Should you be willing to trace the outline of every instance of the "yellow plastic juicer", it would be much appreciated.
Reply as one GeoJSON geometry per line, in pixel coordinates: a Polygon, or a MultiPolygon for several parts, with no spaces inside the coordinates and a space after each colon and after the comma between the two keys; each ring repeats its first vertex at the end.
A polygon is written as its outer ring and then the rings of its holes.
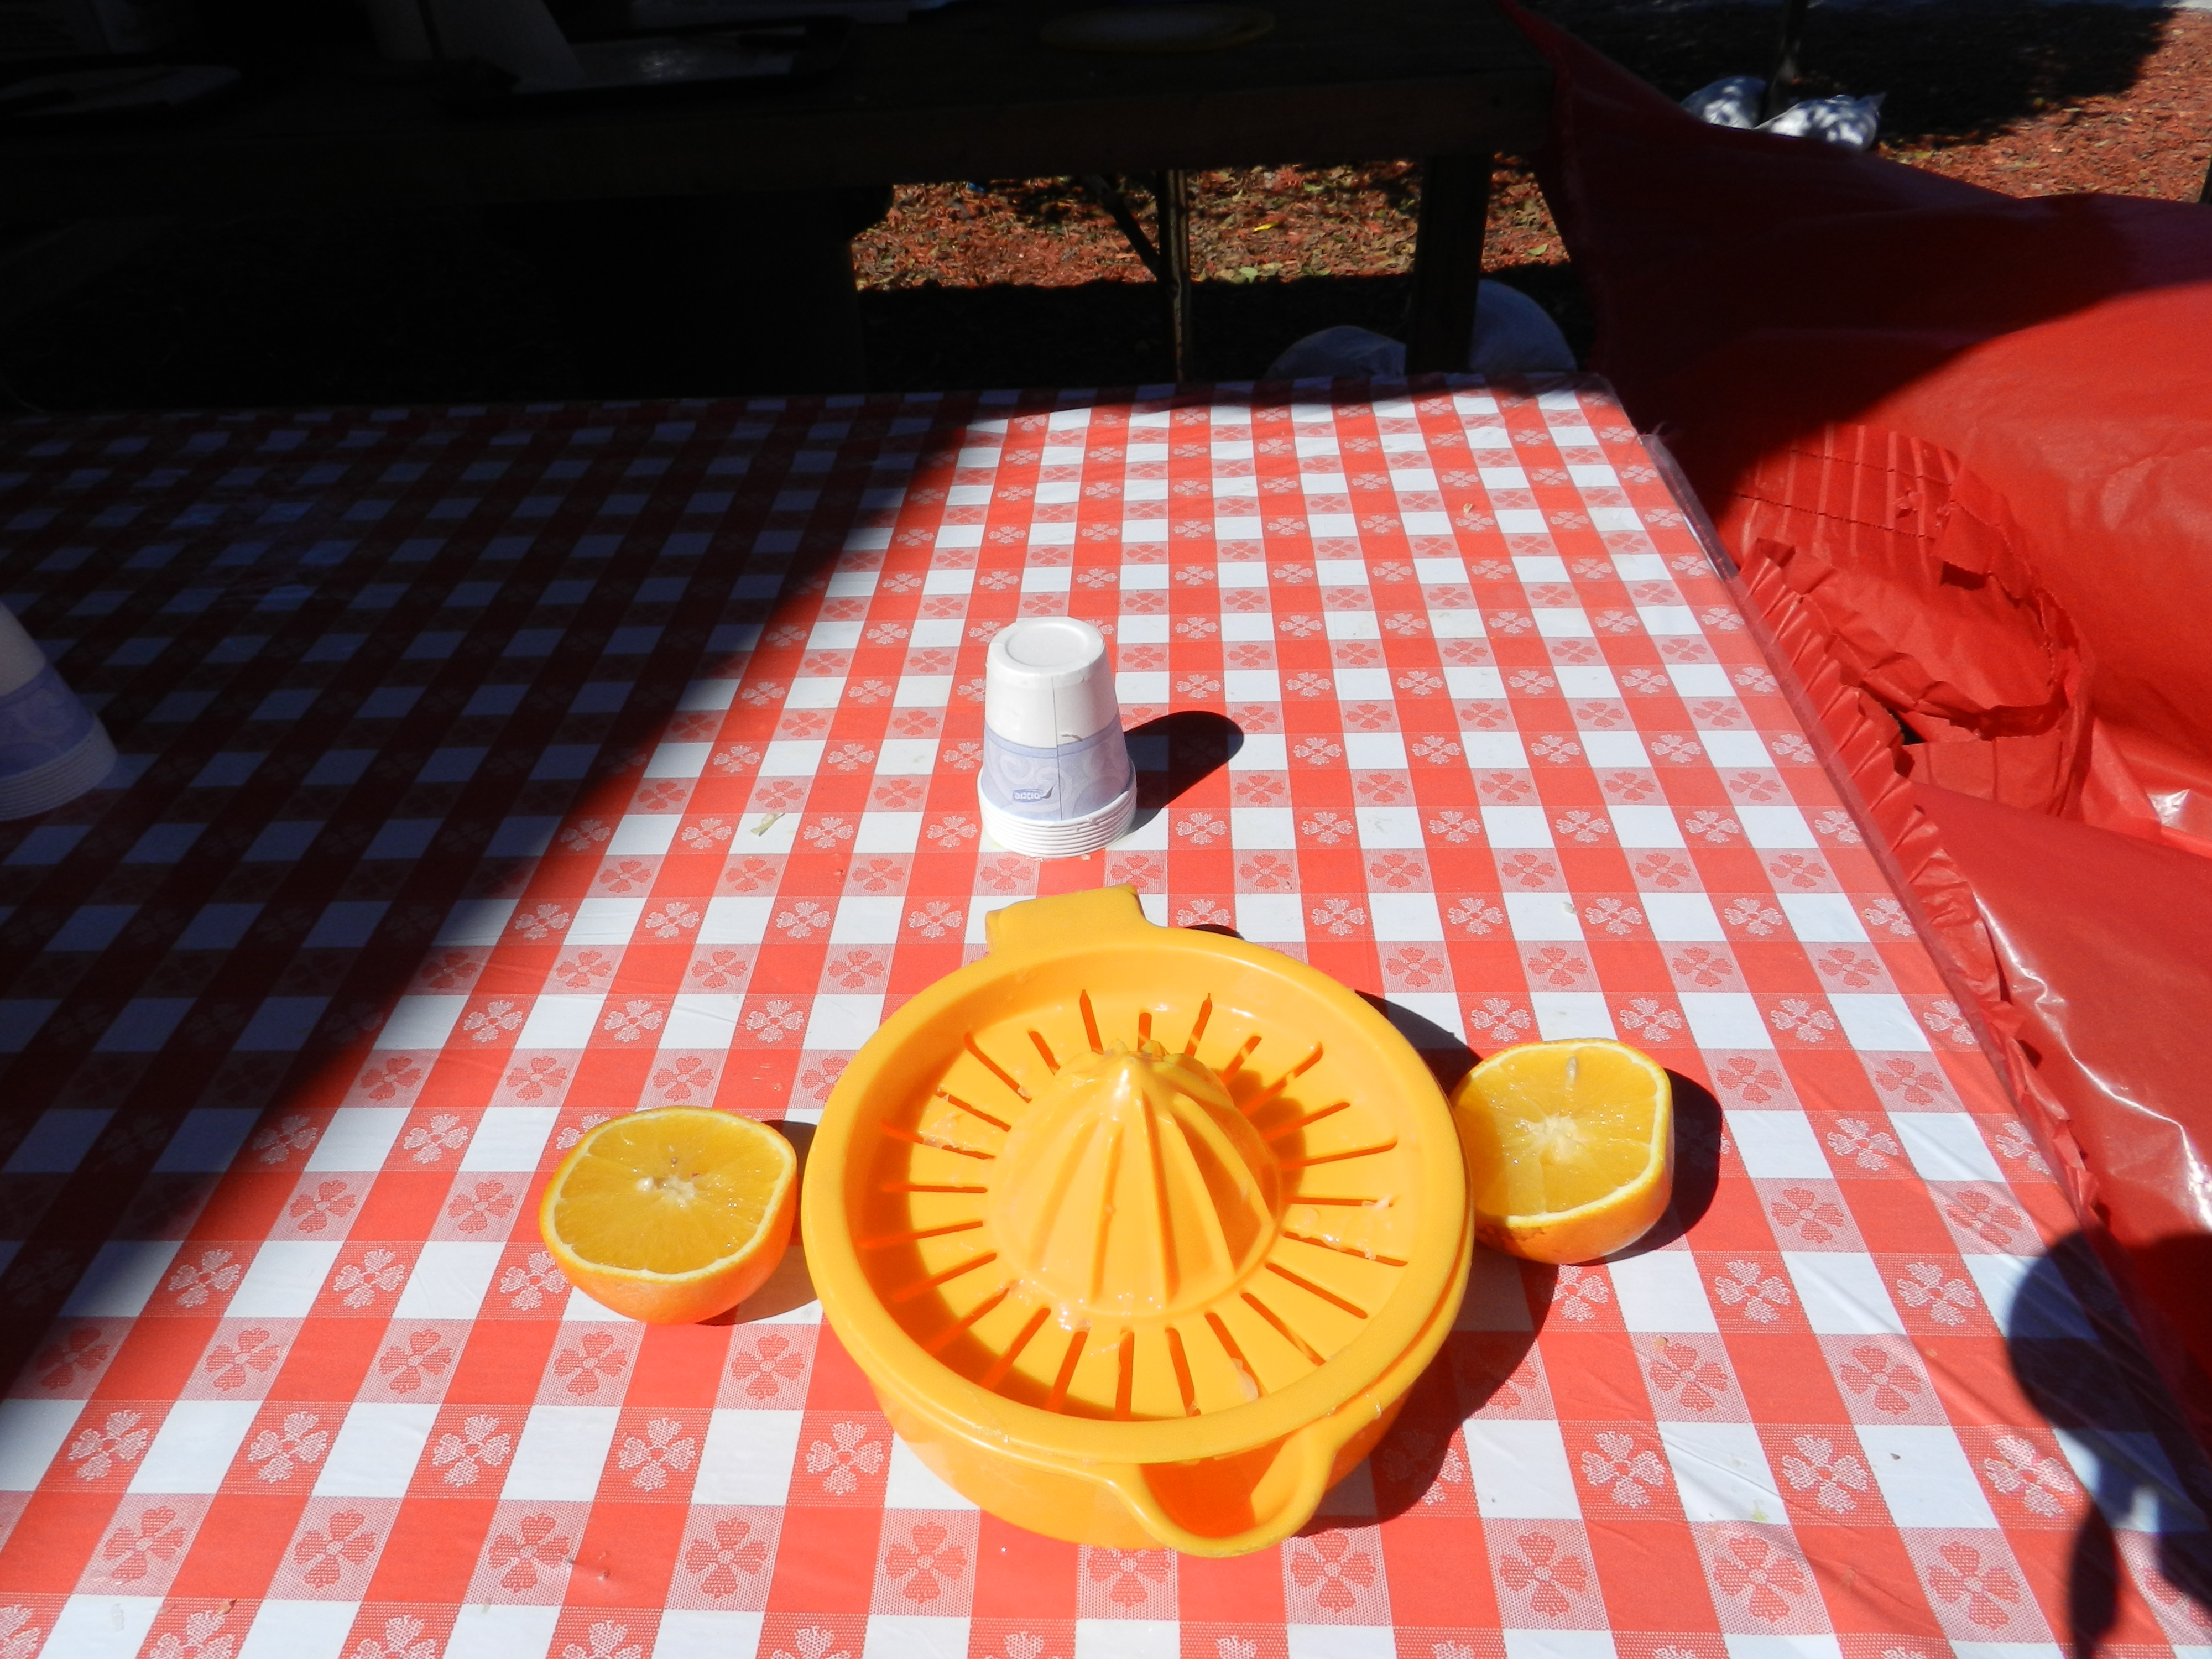
{"type": "Polygon", "coordinates": [[[826,1316],[872,1382],[893,1425],[927,1466],[984,1510],[1038,1532],[1076,1542],[1231,1556],[1275,1544],[1307,1522],[1325,1493],[1377,1440],[1455,1318],[1472,1248],[1465,1170],[1449,1110],[1424,1063],[1382,1015],[1347,989],[1291,958],[1220,934],[1154,927],[1126,886],[1026,902],[988,916],[989,952],[902,1006],[861,1049],[832,1095],[811,1148],[801,1214],[807,1257],[826,1316]]]}

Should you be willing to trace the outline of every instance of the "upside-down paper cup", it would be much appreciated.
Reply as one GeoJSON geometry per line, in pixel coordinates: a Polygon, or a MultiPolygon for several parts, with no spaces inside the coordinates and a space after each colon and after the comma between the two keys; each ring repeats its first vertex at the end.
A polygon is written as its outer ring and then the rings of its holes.
{"type": "Polygon", "coordinates": [[[1103,636],[1089,622],[1060,617],[1020,619],[994,637],[987,662],[984,754],[977,787],[985,827],[1001,846],[1038,858],[1081,855],[1104,847],[1127,829],[1136,811],[1134,778],[1103,636]]]}
{"type": "Polygon", "coordinates": [[[100,783],[113,768],[118,757],[102,726],[59,677],[9,611],[0,605],[0,822],[31,817],[58,807],[100,783]]]}

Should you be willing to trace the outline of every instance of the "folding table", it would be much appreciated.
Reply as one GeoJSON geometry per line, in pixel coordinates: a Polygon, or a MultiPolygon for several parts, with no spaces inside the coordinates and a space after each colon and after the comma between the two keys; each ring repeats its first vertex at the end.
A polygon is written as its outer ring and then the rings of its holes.
{"type": "Polygon", "coordinates": [[[127,753],[112,786],[46,819],[0,827],[0,1303],[16,1372],[0,1406],[0,1653],[52,1659],[374,1659],[1174,1656],[1201,1659],[2036,1659],[2100,1637],[2131,1659],[2205,1652],[2203,1480],[2051,1179],[1690,523],[1601,383],[1494,387],[1454,381],[691,404],[116,416],[0,428],[0,587],[127,753]],[[639,1105],[710,1103],[806,1127],[885,1011],[981,951],[985,915],[1025,896],[1127,882],[1160,922],[1233,927],[1372,994],[1445,1074],[1511,1041],[1617,1032],[1678,1074],[1676,1210],[1620,1260],[1554,1271],[1480,1253],[1455,1330],[1385,1443],[1281,1549],[1224,1562],[1052,1543],[979,1514],[899,1445],[812,1297],[800,1255],[730,1321],[642,1328],[572,1292],[537,1239],[534,1197],[585,1127],[639,1105]],[[1015,616],[1066,611],[1109,631],[1151,809],[1105,855],[1042,866],[988,844],[974,800],[986,643],[1015,616]]]}

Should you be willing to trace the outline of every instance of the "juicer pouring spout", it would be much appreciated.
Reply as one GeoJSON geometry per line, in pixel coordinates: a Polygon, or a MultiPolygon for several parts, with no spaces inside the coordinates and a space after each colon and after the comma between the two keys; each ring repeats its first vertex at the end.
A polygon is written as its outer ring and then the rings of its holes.
{"type": "Polygon", "coordinates": [[[1200,1557],[1231,1557],[1272,1547],[1297,1531],[1314,1514],[1335,1476],[1339,1451],[1327,1419],[1272,1443],[1227,1457],[1187,1464],[1133,1465],[1102,1471],[1102,1477],[1135,1514],[1145,1530],[1167,1547],[1200,1557]]]}

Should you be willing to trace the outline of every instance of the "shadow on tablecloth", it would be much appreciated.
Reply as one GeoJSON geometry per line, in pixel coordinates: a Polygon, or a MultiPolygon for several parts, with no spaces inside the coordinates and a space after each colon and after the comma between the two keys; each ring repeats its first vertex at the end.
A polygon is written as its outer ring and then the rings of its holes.
{"type": "MultiPolygon", "coordinates": [[[[2151,1568],[2204,1608],[2212,1608],[2212,1535],[2205,1529],[2212,1505],[2212,1472],[2185,1428],[2089,1242],[2078,1231],[2062,1239],[2030,1267],[2001,1319],[2014,1375],[2026,1398],[2049,1423],[2091,1500],[2074,1536],[2068,1565],[2066,1641],[2075,1659],[2091,1659],[2119,1620],[2124,1565],[2151,1568]]],[[[2042,1459],[2027,1443],[2001,1443],[1984,1468],[1998,1486],[2040,1480],[2042,1459]]],[[[2204,1261],[2198,1279],[2212,1277],[2212,1261],[2204,1261]]]]}

